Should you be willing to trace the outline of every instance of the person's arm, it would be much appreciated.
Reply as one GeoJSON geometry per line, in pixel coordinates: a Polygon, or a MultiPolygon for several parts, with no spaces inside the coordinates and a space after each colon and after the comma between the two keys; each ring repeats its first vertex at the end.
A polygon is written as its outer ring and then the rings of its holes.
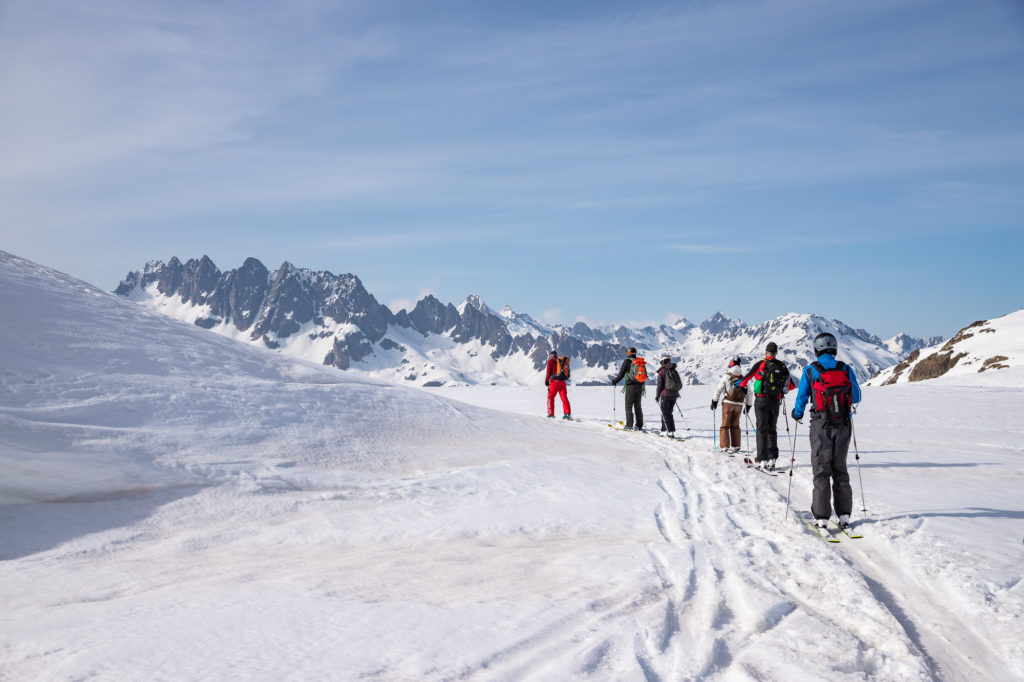
{"type": "Polygon", "coordinates": [[[623,379],[627,372],[632,361],[628,359],[623,362],[623,363],[619,372],[617,376],[612,381],[613,386],[623,379]]]}
{"type": "Polygon", "coordinates": [[[853,403],[858,403],[861,401],[862,395],[861,389],[859,385],[854,370],[848,365],[846,365],[846,370],[849,376],[851,383],[851,398],[853,403]]]}
{"type": "Polygon", "coordinates": [[[800,420],[803,418],[805,409],[810,396],[811,386],[811,375],[812,371],[811,366],[805,368],[801,379],[797,395],[794,401],[794,406],[792,412],[793,419],[800,420]]]}
{"type": "Polygon", "coordinates": [[[729,390],[729,384],[736,378],[731,375],[727,374],[720,382],[713,396],[713,402],[716,403],[720,400],[721,396],[729,390]]]}
{"type": "Polygon", "coordinates": [[[764,359],[754,365],[749,373],[740,381],[738,385],[744,388],[747,388],[747,383],[761,368],[764,362],[764,359]]]}

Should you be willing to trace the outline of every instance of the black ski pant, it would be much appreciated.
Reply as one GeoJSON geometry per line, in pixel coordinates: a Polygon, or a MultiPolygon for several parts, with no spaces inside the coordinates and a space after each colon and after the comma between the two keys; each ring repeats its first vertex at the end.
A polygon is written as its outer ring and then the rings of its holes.
{"type": "Polygon", "coordinates": [[[642,428],[644,423],[641,402],[644,390],[644,384],[628,384],[624,386],[626,419],[625,424],[626,428],[642,428]],[[634,421],[634,412],[635,414],[635,424],[634,421]]]}
{"type": "Polygon", "coordinates": [[[757,461],[777,459],[779,455],[777,440],[777,421],[780,409],[780,400],[759,396],[755,400],[754,408],[756,420],[757,461]]]}
{"type": "Polygon", "coordinates": [[[812,512],[815,518],[827,518],[831,516],[830,493],[837,515],[850,514],[853,506],[852,489],[847,464],[847,458],[851,435],[851,427],[849,423],[837,426],[827,426],[823,417],[817,416],[812,412],[810,423],[810,437],[813,484],[812,512]]]}
{"type": "Polygon", "coordinates": [[[662,420],[662,431],[675,432],[675,426],[673,410],[677,400],[677,397],[662,396],[660,399],[660,405],[662,420]]]}

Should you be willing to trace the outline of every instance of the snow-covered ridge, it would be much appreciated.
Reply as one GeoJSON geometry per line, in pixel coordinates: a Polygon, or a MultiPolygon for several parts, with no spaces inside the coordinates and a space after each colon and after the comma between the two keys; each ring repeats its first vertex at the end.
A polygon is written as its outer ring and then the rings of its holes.
{"type": "Polygon", "coordinates": [[[1024,380],[1024,309],[994,319],[977,321],[963,328],[946,342],[938,342],[926,348],[915,350],[901,362],[880,372],[870,380],[869,385],[887,385],[940,379],[945,382],[1001,386],[1018,385],[1024,380]]]}
{"type": "Polygon", "coordinates": [[[286,263],[273,272],[251,257],[242,267],[222,274],[207,257],[182,262],[173,257],[170,262],[151,261],[140,271],[129,273],[116,292],[157,310],[233,338],[260,344],[315,362],[365,372],[385,380],[422,386],[462,384],[533,385],[541,383],[543,366],[551,349],[572,358],[574,384],[605,384],[617,371],[627,347],[634,346],[651,358],[669,355],[677,360],[681,374],[689,385],[714,381],[730,357],[741,356],[748,362],[761,357],[768,342],[775,341],[795,372],[814,359],[810,344],[817,333],[828,330],[839,338],[842,358],[864,379],[900,361],[907,353],[932,341],[900,335],[885,342],[867,331],[816,315],[790,313],[760,324],[748,324],[719,312],[697,326],[683,318],[671,325],[632,328],[620,325],[593,328],[580,321],[571,327],[546,324],[506,306],[496,313],[477,295],[470,295],[456,307],[427,295],[411,310],[395,314],[375,300],[355,275],[307,271],[286,263]]]}

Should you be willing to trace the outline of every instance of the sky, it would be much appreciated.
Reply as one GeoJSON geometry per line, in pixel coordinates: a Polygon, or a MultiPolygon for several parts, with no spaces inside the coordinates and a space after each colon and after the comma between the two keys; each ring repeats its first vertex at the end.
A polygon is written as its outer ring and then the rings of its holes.
{"type": "Polygon", "coordinates": [[[880,335],[950,336],[966,324],[1024,308],[1024,2],[939,0],[493,3],[417,0],[254,2],[0,0],[0,248],[113,290],[126,274],[153,259],[211,257],[222,271],[239,267],[246,258],[357,275],[379,301],[398,311],[429,293],[451,303],[476,293],[495,310],[506,305],[552,323],[631,324],[703,320],[717,311],[756,324],[788,312],[816,313],[880,335]]]}

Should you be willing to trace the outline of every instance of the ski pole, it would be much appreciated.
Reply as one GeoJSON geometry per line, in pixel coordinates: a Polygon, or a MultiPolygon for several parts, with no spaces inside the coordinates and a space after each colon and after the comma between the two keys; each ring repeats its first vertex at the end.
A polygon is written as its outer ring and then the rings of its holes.
{"type": "Polygon", "coordinates": [[[791,492],[793,476],[793,471],[795,467],[795,434],[800,422],[796,421],[794,424],[794,438],[792,444],[791,460],[789,474],[789,480],[787,496],[787,502],[785,514],[785,518],[788,518],[788,514],[790,507],[791,492]]]}
{"type": "Polygon", "coordinates": [[[855,458],[857,463],[858,475],[862,496],[862,512],[867,513],[862,477],[861,472],[859,453],[857,446],[856,438],[853,423],[852,414],[851,416],[850,422],[851,428],[851,434],[855,450],[855,458]]]}
{"type": "MultiPolygon", "coordinates": [[[[745,415],[747,425],[746,430],[746,448],[747,460],[751,459],[750,458],[750,445],[749,441],[750,429],[750,420],[748,412],[744,412],[744,417],[745,415]]],[[[756,428],[755,430],[755,436],[756,434],[756,428]]],[[[744,407],[749,407],[748,405],[744,407]]]]}
{"type": "Polygon", "coordinates": [[[713,448],[717,448],[717,423],[716,410],[717,409],[713,408],[713,430],[712,428],[713,434],[713,448]]]}
{"type": "Polygon", "coordinates": [[[690,427],[688,421],[682,411],[677,401],[675,405],[678,413],[683,420],[686,424],[686,430],[690,432],[690,427]]]}
{"type": "Polygon", "coordinates": [[[790,434],[788,418],[788,411],[785,396],[783,396],[782,403],[783,410],[786,426],[787,434],[787,438],[789,438],[792,446],[794,447],[795,452],[795,446],[793,446],[793,440],[792,436],[790,434]]]}
{"type": "Polygon", "coordinates": [[[611,386],[613,390],[612,394],[613,398],[613,417],[612,426],[615,426],[617,423],[616,400],[615,391],[615,386],[614,384],[611,386]]]}

